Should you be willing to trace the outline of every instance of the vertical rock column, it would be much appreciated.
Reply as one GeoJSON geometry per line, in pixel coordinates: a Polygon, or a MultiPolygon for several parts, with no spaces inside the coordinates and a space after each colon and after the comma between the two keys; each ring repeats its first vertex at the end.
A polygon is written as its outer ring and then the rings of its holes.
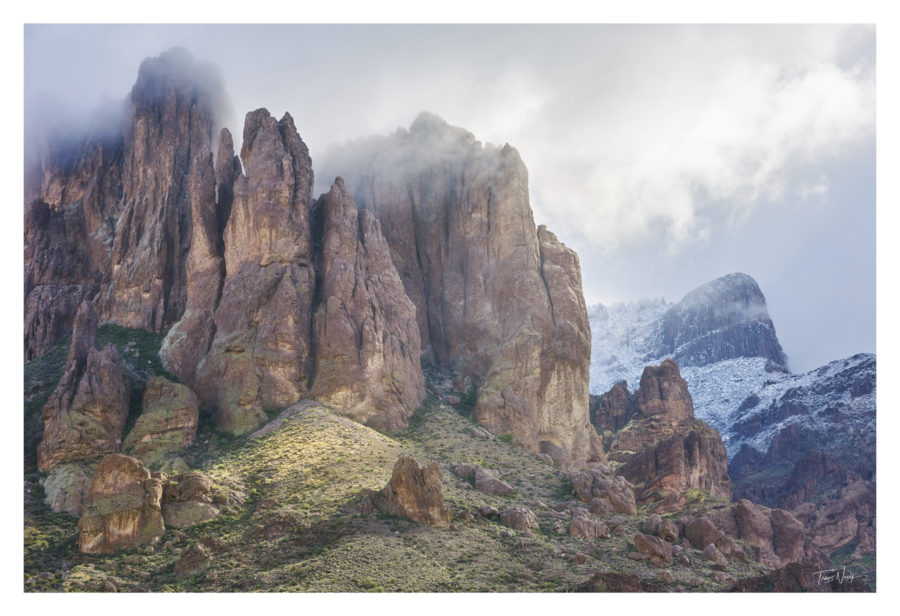
{"type": "Polygon", "coordinates": [[[315,286],[309,218],[313,174],[307,148],[299,136],[289,113],[278,122],[263,108],[246,115],[241,156],[246,174],[239,177],[234,186],[234,203],[224,231],[225,278],[220,299],[214,315],[215,334],[208,353],[197,367],[195,390],[204,406],[213,410],[217,426],[233,434],[248,434],[266,420],[265,410],[283,408],[299,400],[307,392],[312,368],[311,345],[312,300],[315,286]]]}
{"type": "Polygon", "coordinates": [[[314,209],[314,226],[319,243],[317,267],[319,277],[318,294],[322,298],[315,312],[313,325],[315,348],[315,378],[312,394],[316,399],[331,405],[339,412],[378,429],[396,430],[402,428],[425,397],[424,378],[420,365],[421,348],[415,307],[406,294],[378,222],[369,211],[358,211],[341,178],[337,178],[330,191],[318,200],[314,209]]]}

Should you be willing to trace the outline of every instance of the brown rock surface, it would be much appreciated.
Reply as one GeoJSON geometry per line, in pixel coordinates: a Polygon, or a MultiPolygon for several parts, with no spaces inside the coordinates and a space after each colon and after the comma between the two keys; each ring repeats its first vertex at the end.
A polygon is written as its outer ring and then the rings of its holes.
{"type": "Polygon", "coordinates": [[[703,555],[704,559],[722,567],[727,566],[727,561],[723,554],[718,549],[715,544],[711,543],[706,546],[703,550],[703,555]]]}
{"type": "Polygon", "coordinates": [[[727,472],[727,453],[719,435],[704,422],[694,419],[693,405],[687,386],[675,362],[667,359],[658,366],[645,366],[639,390],[629,397],[624,381],[619,383],[599,400],[595,417],[604,430],[610,430],[624,421],[624,426],[609,440],[609,459],[622,463],[615,471],[634,485],[636,502],[643,505],[650,505],[659,513],[676,511],[685,507],[687,490],[700,489],[717,499],[730,500],[733,486],[727,472]]]}
{"type": "Polygon", "coordinates": [[[390,250],[382,235],[380,224],[369,211],[358,212],[341,178],[337,178],[328,193],[320,198],[314,206],[313,222],[319,244],[317,268],[317,294],[323,298],[313,317],[313,333],[315,356],[314,370],[315,378],[311,396],[360,422],[382,430],[397,430],[406,426],[407,420],[419,406],[425,395],[424,377],[420,364],[421,348],[415,307],[408,297],[391,259],[390,250]]]}
{"type": "Polygon", "coordinates": [[[183,316],[169,331],[160,350],[160,356],[166,369],[188,384],[195,383],[197,365],[208,351],[215,333],[214,312],[220,297],[225,270],[222,232],[231,210],[233,198],[233,186],[241,170],[240,161],[234,154],[232,135],[226,128],[221,130],[214,167],[211,153],[208,148],[201,149],[192,165],[189,187],[190,210],[192,234],[190,248],[185,267],[186,301],[183,316]]]}
{"type": "Polygon", "coordinates": [[[636,410],[628,390],[626,381],[619,381],[605,394],[598,396],[591,396],[590,405],[590,419],[598,432],[611,431],[615,432],[621,430],[628,422],[636,410]]]}
{"type": "Polygon", "coordinates": [[[195,390],[203,405],[213,410],[217,427],[234,434],[247,434],[266,420],[265,410],[283,408],[299,400],[307,392],[311,371],[310,329],[315,281],[308,214],[313,178],[310,157],[288,113],[278,122],[263,108],[246,115],[241,156],[246,174],[239,177],[234,186],[234,203],[224,231],[226,277],[215,313],[215,334],[209,351],[197,367],[195,390]]]}
{"type": "Polygon", "coordinates": [[[685,536],[695,548],[702,550],[708,546],[715,543],[723,534],[709,518],[705,516],[699,516],[686,525],[684,533],[685,536]]]}
{"type": "Polygon", "coordinates": [[[122,445],[123,452],[139,459],[146,465],[150,466],[162,461],[166,454],[180,450],[192,444],[195,440],[199,416],[198,402],[193,392],[187,387],[181,384],[172,382],[162,377],[153,377],[146,382],[142,401],[141,414],[122,445]]]}
{"type": "Polygon", "coordinates": [[[42,481],[45,497],[45,502],[55,512],[65,512],[77,517],[81,515],[82,505],[87,496],[96,470],[95,465],[80,463],[69,463],[56,465],[42,481]]]}
{"type": "Polygon", "coordinates": [[[505,510],[500,513],[500,520],[502,524],[523,531],[538,527],[538,522],[535,514],[531,509],[524,507],[513,507],[505,510]]]}
{"type": "Polygon", "coordinates": [[[215,501],[214,485],[211,480],[201,473],[197,472],[186,472],[175,476],[167,481],[165,485],[162,499],[162,511],[166,526],[179,528],[191,526],[212,520],[220,514],[220,508],[215,501]]]}
{"type": "Polygon", "coordinates": [[[97,347],[97,334],[98,318],[90,302],[83,302],[76,317],[64,375],[42,410],[45,428],[42,440],[38,447],[38,468],[46,472],[61,463],[96,460],[105,454],[118,451],[128,411],[129,397],[129,384],[120,367],[118,352],[112,344],[101,350],[97,347]]]}
{"type": "Polygon", "coordinates": [[[567,475],[573,486],[573,492],[580,501],[593,504],[595,498],[606,502],[613,511],[629,515],[636,515],[637,511],[632,485],[622,477],[607,474],[597,469],[587,469],[589,470],[571,472],[567,475]]]}
{"type": "Polygon", "coordinates": [[[136,459],[119,454],[109,454],[101,460],[83,508],[83,514],[78,523],[79,538],[78,546],[81,553],[106,554],[125,549],[131,549],[163,534],[165,529],[160,504],[163,490],[161,479],[152,477],[149,471],[136,459]]]}
{"type": "Polygon", "coordinates": [[[759,553],[757,559],[777,567],[794,562],[811,563],[818,566],[826,566],[829,562],[825,554],[815,543],[811,535],[800,521],[789,512],[754,504],[744,498],[728,506],[708,511],[706,515],[717,527],[735,539],[739,539],[758,549],[759,553]]]}
{"type": "Polygon", "coordinates": [[[590,515],[573,515],[569,528],[569,533],[571,537],[592,540],[599,538],[608,538],[610,534],[609,528],[604,522],[591,519],[590,515]]]}
{"type": "Polygon", "coordinates": [[[335,172],[346,177],[356,202],[377,216],[408,295],[415,305],[425,358],[444,368],[469,377],[478,384],[475,418],[496,434],[509,433],[529,452],[549,454],[557,464],[581,466],[589,459],[602,457],[599,440],[589,424],[587,387],[590,340],[577,256],[547,231],[536,229],[528,199],[527,172],[515,148],[480,145],[471,134],[429,114],[421,114],[409,129],[386,138],[370,140],[356,150],[341,151],[335,172]]]}
{"type": "Polygon", "coordinates": [[[430,462],[426,467],[420,467],[414,458],[402,455],[395,464],[390,482],[375,498],[376,506],[390,514],[408,518],[419,523],[444,528],[450,526],[450,511],[444,501],[441,472],[436,463],[430,462]]]}
{"type": "Polygon", "coordinates": [[[873,483],[860,479],[848,485],[832,498],[827,498],[818,507],[812,503],[805,503],[792,512],[810,531],[817,545],[829,554],[852,542],[856,542],[858,552],[864,555],[875,551],[876,490],[873,483]]]}
{"type": "Polygon", "coordinates": [[[474,475],[474,487],[478,490],[489,494],[498,495],[504,495],[512,493],[514,490],[509,484],[497,478],[489,471],[477,465],[474,475]]]}
{"type": "Polygon", "coordinates": [[[205,547],[199,543],[192,543],[182,551],[179,558],[175,563],[172,570],[179,576],[190,573],[208,564],[212,557],[205,547]]]}
{"type": "Polygon", "coordinates": [[[75,134],[71,127],[61,130],[46,129],[26,172],[25,281],[25,360],[41,354],[68,331],[80,301],[92,299],[101,319],[161,333],[180,318],[185,306],[185,263],[192,236],[190,207],[197,196],[192,178],[201,173],[198,167],[212,164],[208,152],[215,116],[224,99],[215,69],[195,62],[184,49],[174,49],[142,62],[136,83],[122,108],[106,114],[84,134],[75,134]]]}
{"type": "Polygon", "coordinates": [[[102,317],[129,327],[139,327],[157,332],[164,331],[182,317],[185,306],[186,284],[186,258],[191,245],[191,201],[211,197],[209,191],[198,194],[194,180],[198,175],[211,172],[212,158],[209,151],[217,107],[223,97],[221,84],[214,67],[196,63],[184,49],[174,49],[154,58],[148,58],[141,65],[137,80],[126,103],[122,173],[122,195],[110,257],[109,284],[102,287],[96,302],[102,317]]]}
{"type": "Polygon", "coordinates": [[[634,535],[633,541],[636,550],[642,554],[649,556],[651,565],[659,567],[666,565],[672,565],[673,561],[671,546],[666,542],[654,536],[648,535],[639,532],[634,535]]]}

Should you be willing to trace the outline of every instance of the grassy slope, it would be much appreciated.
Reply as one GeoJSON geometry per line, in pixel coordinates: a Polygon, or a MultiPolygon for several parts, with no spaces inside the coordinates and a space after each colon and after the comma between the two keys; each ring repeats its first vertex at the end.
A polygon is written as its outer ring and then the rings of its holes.
{"type": "MultiPolygon", "coordinates": [[[[472,422],[430,396],[404,432],[386,436],[315,405],[293,412],[281,427],[258,439],[229,439],[202,428],[197,444],[183,454],[188,463],[243,496],[243,504],[230,507],[214,521],[187,529],[168,532],[156,546],[110,556],[79,555],[75,545],[75,518],[53,513],[40,502],[44,496],[26,454],[25,590],[92,590],[109,577],[121,590],[200,591],[568,591],[597,571],[633,572],[648,580],[658,580],[659,571],[627,558],[633,536],[644,517],[615,516],[625,521],[625,534],[591,542],[568,537],[569,516],[552,508],[573,503],[567,479],[557,470],[499,438],[484,439],[468,434],[472,422]],[[451,529],[436,529],[389,516],[361,512],[359,491],[382,488],[389,480],[394,462],[401,453],[409,453],[421,461],[436,460],[444,472],[444,493],[455,519],[451,529]],[[517,489],[507,498],[477,492],[448,471],[459,462],[475,462],[491,469],[517,489]],[[479,507],[531,506],[541,525],[531,536],[478,516],[479,507]],[[172,569],[184,548],[207,536],[224,544],[206,567],[178,577],[172,569]],[[274,499],[275,507],[263,512],[256,507],[262,499],[274,499]],[[576,553],[588,556],[584,564],[574,563],[576,553]]],[[[129,346],[129,331],[115,327],[114,339],[131,371],[146,374],[162,370],[149,355],[160,340],[135,331],[139,344],[129,346]]],[[[659,584],[660,590],[716,590],[722,587],[697,551],[689,551],[700,563],[694,568],[673,566],[675,584],[659,584]]],[[[38,373],[53,373],[50,364],[66,358],[56,350],[26,366],[26,392],[38,373]]],[[[32,385],[31,401],[26,397],[26,424],[34,424],[40,398],[50,392],[32,385]]],[[[728,572],[736,578],[755,574],[759,567],[732,563],[728,572]]]]}

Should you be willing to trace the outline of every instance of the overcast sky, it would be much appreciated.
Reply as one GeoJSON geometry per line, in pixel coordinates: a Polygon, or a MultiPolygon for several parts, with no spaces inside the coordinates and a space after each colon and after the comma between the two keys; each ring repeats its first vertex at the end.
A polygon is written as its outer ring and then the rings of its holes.
{"type": "Polygon", "coordinates": [[[805,370],[854,353],[875,351],[875,31],[869,27],[785,26],[75,26],[25,26],[25,109],[49,99],[77,113],[128,94],[141,60],[178,44],[219,66],[234,109],[224,121],[239,142],[245,112],[264,106],[277,116],[289,110],[315,161],[331,144],[408,125],[420,110],[429,110],[474,133],[480,140],[517,146],[529,170],[531,198],[537,224],[545,223],[580,254],[588,303],[659,297],[675,301],[695,286],[729,272],[742,271],[758,279],[793,370],[805,370]]]}

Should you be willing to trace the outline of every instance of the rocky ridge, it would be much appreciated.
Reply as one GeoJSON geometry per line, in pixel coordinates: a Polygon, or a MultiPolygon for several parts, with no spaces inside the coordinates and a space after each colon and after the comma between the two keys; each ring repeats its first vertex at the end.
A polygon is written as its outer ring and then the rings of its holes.
{"type": "Polygon", "coordinates": [[[357,204],[377,215],[405,290],[415,306],[425,360],[472,379],[478,385],[474,417],[496,434],[511,433],[517,443],[531,452],[548,454],[557,464],[578,466],[603,454],[589,425],[587,403],[589,332],[577,255],[544,228],[535,226],[529,202],[527,170],[514,147],[482,145],[467,131],[451,126],[438,117],[423,112],[407,130],[385,138],[372,139],[338,150],[325,165],[344,177],[357,204]],[[510,298],[529,298],[522,302],[509,302],[510,298]]]}
{"type": "Polygon", "coordinates": [[[732,493],[732,484],[727,472],[727,457],[720,436],[704,422],[695,419],[691,396],[675,362],[667,359],[658,366],[649,366],[644,369],[639,388],[629,396],[626,384],[620,383],[597,401],[592,418],[598,431],[604,435],[609,459],[618,465],[615,472],[635,486],[635,499],[640,504],[649,505],[660,513],[680,510],[685,506],[688,490],[703,490],[712,498],[729,500],[732,493]]]}

